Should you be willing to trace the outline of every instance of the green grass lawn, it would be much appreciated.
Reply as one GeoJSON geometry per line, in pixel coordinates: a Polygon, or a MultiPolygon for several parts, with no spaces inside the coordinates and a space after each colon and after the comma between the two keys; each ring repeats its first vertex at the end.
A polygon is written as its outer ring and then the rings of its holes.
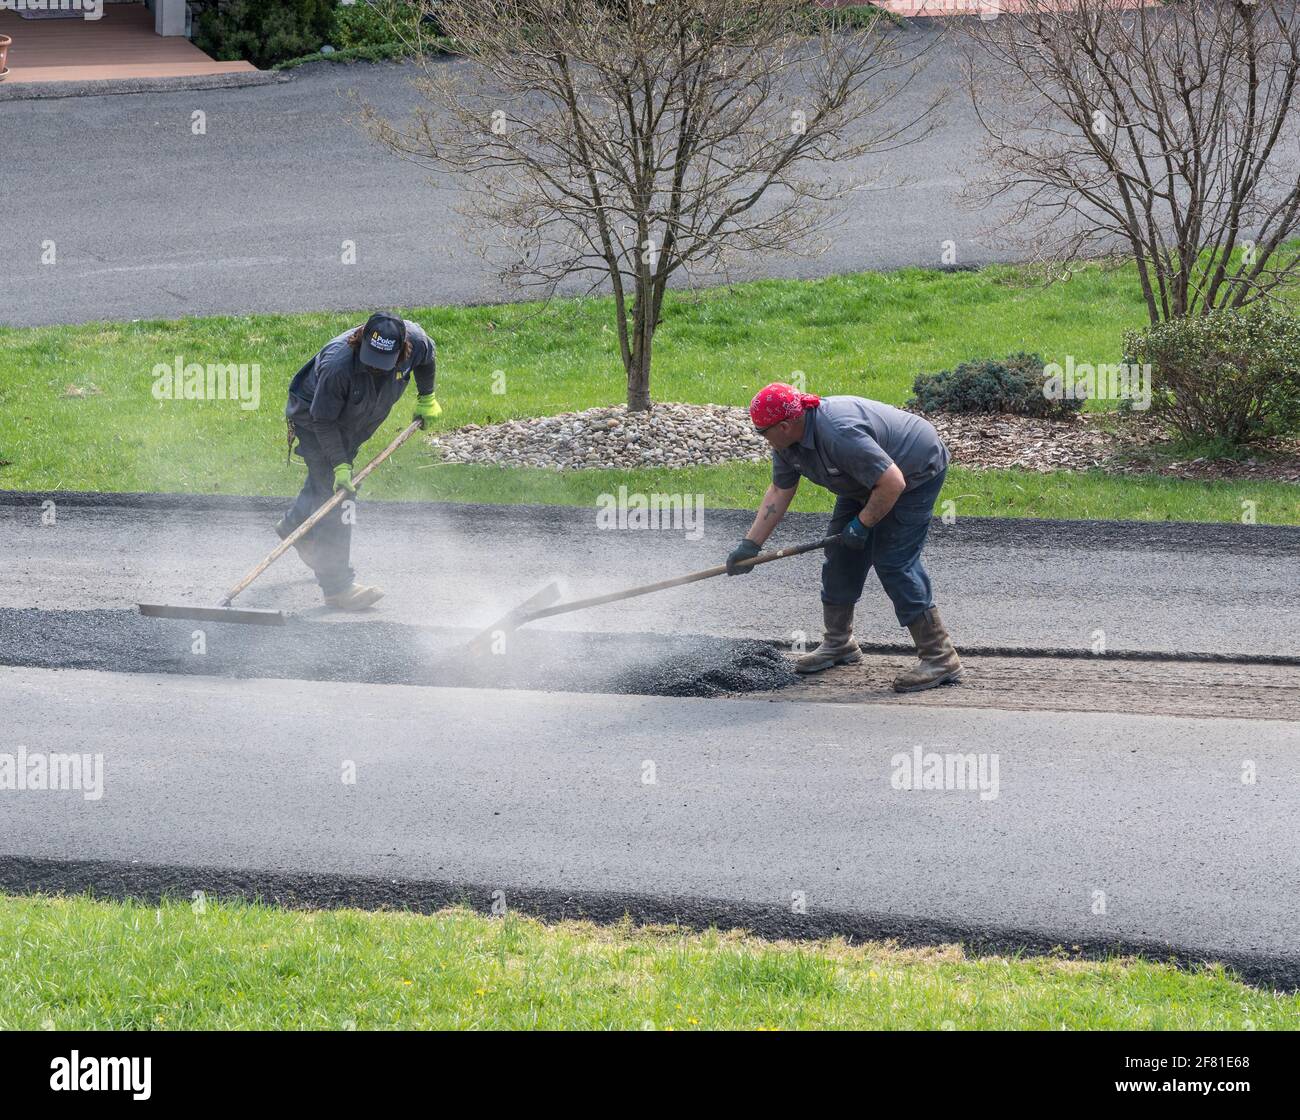
{"type": "MultiPolygon", "coordinates": [[[[7,489],[145,490],[282,495],[297,490],[302,465],[285,466],[282,407],[289,378],[321,344],[362,317],[345,313],[232,317],[0,330],[0,483],[7,489]],[[246,411],[235,401],[158,401],[152,394],[155,365],[175,362],[260,364],[260,407],[246,411]]],[[[1095,362],[1119,360],[1122,330],[1145,321],[1131,272],[1082,268],[1067,282],[1045,287],[1025,269],[998,266],[971,273],[907,270],[807,281],[769,281],[669,296],[657,343],[653,395],[660,400],[744,404],[761,384],[803,371],[810,391],[855,393],[902,405],[916,373],[1027,348],[1055,361],[1069,354],[1095,362]]],[[[592,299],[551,304],[407,309],[438,341],[442,429],[620,402],[625,391],[608,301],[592,299]]],[[[959,514],[1233,521],[1241,517],[1241,499],[1255,501],[1262,522],[1300,523],[1298,488],[1278,483],[1189,483],[1146,477],[954,470],[945,496],[957,499],[959,514]]],[[[763,466],[577,474],[439,465],[424,446],[408,446],[366,485],[368,497],[506,502],[584,502],[622,482],[637,491],[699,492],[713,507],[754,506],[766,479],[763,466]]],[[[369,446],[374,452],[410,418],[403,403],[369,446]]],[[[806,487],[795,508],[828,509],[830,496],[806,487]]]]}
{"type": "Polygon", "coordinates": [[[347,911],[308,912],[208,901],[200,913],[187,901],[153,905],[3,896],[0,900],[0,954],[6,974],[0,988],[0,1029],[373,1029],[377,1028],[764,1029],[820,1028],[1001,1029],[1295,1029],[1300,1023],[1300,997],[1251,989],[1216,967],[1187,972],[1164,965],[1126,960],[1094,962],[1057,958],[966,958],[958,947],[906,950],[882,944],[770,943],[737,934],[571,923],[547,924],[512,915],[493,920],[459,908],[431,916],[347,911]]]}

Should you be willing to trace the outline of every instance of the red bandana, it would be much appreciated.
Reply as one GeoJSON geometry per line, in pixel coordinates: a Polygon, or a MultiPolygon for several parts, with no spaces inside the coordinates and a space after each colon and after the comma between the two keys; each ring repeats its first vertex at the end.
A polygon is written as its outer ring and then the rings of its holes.
{"type": "Polygon", "coordinates": [[[822,401],[819,396],[802,393],[793,386],[785,383],[772,383],[758,392],[751,401],[749,408],[750,417],[755,427],[761,429],[769,427],[788,419],[796,418],[807,409],[816,409],[822,401]]]}

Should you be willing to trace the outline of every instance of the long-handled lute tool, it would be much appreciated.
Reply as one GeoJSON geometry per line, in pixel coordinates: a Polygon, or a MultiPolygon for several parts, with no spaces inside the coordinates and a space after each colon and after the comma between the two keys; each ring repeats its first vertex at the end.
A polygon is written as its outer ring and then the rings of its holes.
{"type": "MultiPolygon", "coordinates": [[[[347,490],[340,489],[227,592],[217,607],[150,604],[138,604],[139,613],[149,616],[209,621],[280,625],[285,621],[284,612],[277,610],[232,608],[232,601],[281,556],[348,496],[347,490]]],[[[423,426],[417,420],[403,430],[380,454],[353,476],[354,483],[360,483],[423,426]]]]}
{"type": "MultiPolygon", "coordinates": [[[[472,653],[486,653],[499,638],[531,622],[596,606],[633,598],[723,575],[727,572],[727,566],[723,564],[670,579],[592,597],[533,608],[538,600],[554,596],[552,585],[509,613],[475,637],[468,645],[472,653]]],[[[751,559],[739,562],[736,567],[747,568],[822,549],[838,540],[838,536],[829,536],[820,540],[762,553],[751,559]]]]}

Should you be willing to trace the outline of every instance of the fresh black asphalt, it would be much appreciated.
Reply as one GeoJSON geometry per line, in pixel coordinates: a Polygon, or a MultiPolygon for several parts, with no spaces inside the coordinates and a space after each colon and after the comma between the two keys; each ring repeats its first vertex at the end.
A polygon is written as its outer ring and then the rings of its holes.
{"type": "Polygon", "coordinates": [[[471,689],[0,667],[7,751],[73,752],[102,757],[102,797],[75,790],[8,790],[0,823],[4,883],[14,889],[77,889],[89,883],[108,893],[259,893],[304,904],[430,906],[459,897],[555,914],[634,915],[753,928],[768,934],[836,932],[934,942],[969,935],[980,945],[1040,951],[1055,946],[1225,960],[1259,982],[1300,987],[1298,822],[1300,769],[1294,725],[1279,721],[1060,712],[471,689]],[[992,780],[986,788],[905,788],[898,767],[919,752],[982,757],[992,780]]]}

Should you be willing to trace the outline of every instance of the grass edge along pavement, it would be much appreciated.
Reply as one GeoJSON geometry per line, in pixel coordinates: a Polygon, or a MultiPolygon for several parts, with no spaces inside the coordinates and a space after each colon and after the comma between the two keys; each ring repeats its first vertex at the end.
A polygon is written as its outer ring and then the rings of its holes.
{"type": "Polygon", "coordinates": [[[511,913],[493,919],[460,907],[433,913],[287,910],[265,905],[212,899],[110,902],[83,897],[0,896],[0,954],[9,962],[0,995],[0,1029],[284,1029],[466,1028],[791,1029],[815,1027],[945,1029],[1294,1029],[1300,1021],[1300,994],[1254,990],[1218,966],[1181,970],[1167,964],[1125,959],[969,957],[956,945],[905,949],[888,943],[768,942],[741,933],[564,921],[549,923],[511,913]]]}
{"type": "MultiPolygon", "coordinates": [[[[288,495],[300,485],[301,463],[285,466],[282,403],[287,380],[324,341],[358,320],[359,312],[218,317],[0,329],[0,462],[0,487],[13,490],[140,491],[288,495]],[[176,362],[258,365],[260,381],[258,408],[245,410],[243,401],[173,401],[153,398],[154,368],[176,362]]],[[[1119,360],[1123,328],[1144,320],[1131,269],[1080,268],[1070,279],[1047,287],[1031,269],[998,265],[976,271],[906,270],[803,280],[770,280],[669,294],[658,339],[654,391],[656,399],[743,405],[761,384],[803,371],[811,391],[851,392],[903,405],[917,373],[1026,348],[1058,361],[1068,354],[1096,362],[1119,360]]],[[[607,300],[591,298],[527,304],[404,309],[428,327],[439,344],[439,394],[445,410],[436,430],[576,410],[621,400],[624,387],[607,300]]],[[[942,497],[954,500],[956,515],[1240,522],[1247,501],[1260,523],[1300,524],[1300,487],[1260,480],[1201,482],[1150,475],[955,468],[942,497]]],[[[700,493],[709,508],[750,508],[766,484],[767,466],[745,462],[712,467],[565,472],[443,464],[423,445],[409,447],[364,487],[366,498],[587,505],[624,484],[635,493],[700,493]]],[[[375,451],[407,421],[409,408],[401,406],[366,448],[375,451]]],[[[794,509],[828,510],[830,495],[804,486],[794,509]]]]}

